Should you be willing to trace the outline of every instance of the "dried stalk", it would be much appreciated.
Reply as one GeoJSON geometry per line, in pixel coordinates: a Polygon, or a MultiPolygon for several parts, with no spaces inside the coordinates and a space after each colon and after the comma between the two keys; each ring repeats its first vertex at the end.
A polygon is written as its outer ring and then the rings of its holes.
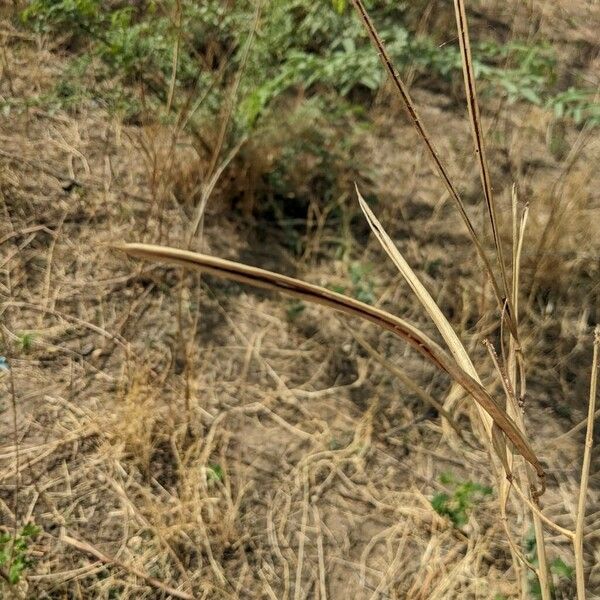
{"type": "Polygon", "coordinates": [[[583,551],[584,525],[586,498],[588,486],[593,443],[594,419],[596,401],[600,350],[600,327],[596,326],[595,334],[591,377],[587,424],[579,497],[577,512],[575,534],[573,542],[574,546],[576,574],[577,594],[578,600],[585,600],[585,587],[583,551]]]}
{"type": "Polygon", "coordinates": [[[132,256],[159,262],[167,262],[190,268],[199,269],[215,276],[248,284],[265,289],[277,291],[334,309],[345,314],[361,318],[393,333],[405,341],[435,366],[449,375],[451,379],[465,389],[487,413],[525,459],[535,470],[541,480],[545,479],[545,472],[535,453],[514,422],[481,385],[461,368],[439,345],[409,323],[387,312],[330,290],[289,277],[254,267],[231,261],[178,249],[146,244],[123,244],[114,247],[132,256]]]}
{"type": "Polygon", "coordinates": [[[492,230],[497,260],[499,265],[510,330],[514,338],[518,341],[518,335],[514,313],[510,296],[506,266],[499,233],[496,208],[488,165],[484,141],[484,137],[477,96],[468,29],[464,0],[454,0],[459,42],[462,60],[467,103],[474,143],[479,166],[486,205],[492,230]]]}
{"type": "Polygon", "coordinates": [[[153,587],[171,596],[185,600],[195,600],[194,596],[171,587],[139,570],[101,552],[97,548],[86,542],[78,540],[67,535],[62,535],[60,539],[64,543],[92,556],[104,564],[111,564],[126,571],[143,580],[153,587]]]}
{"type": "Polygon", "coordinates": [[[362,0],[352,0],[353,4],[362,20],[377,51],[400,96],[412,122],[426,148],[434,166],[455,203],[466,226],[471,239],[484,265],[485,270],[490,280],[500,311],[504,307],[506,299],[501,292],[492,268],[491,264],[468,215],[463,201],[451,180],[449,175],[436,149],[417,112],[408,90],[400,78],[394,67],[390,57],[364,5],[362,0]]]}

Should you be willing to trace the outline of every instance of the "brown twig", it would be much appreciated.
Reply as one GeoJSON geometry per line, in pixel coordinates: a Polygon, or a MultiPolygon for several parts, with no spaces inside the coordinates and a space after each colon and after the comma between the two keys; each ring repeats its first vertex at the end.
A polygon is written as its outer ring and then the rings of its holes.
{"type": "Polygon", "coordinates": [[[467,103],[475,147],[475,152],[477,156],[487,210],[492,230],[497,260],[500,270],[509,328],[514,338],[518,341],[518,334],[510,295],[505,261],[500,238],[495,203],[487,160],[480,114],[475,82],[475,77],[472,62],[468,25],[464,3],[464,0],[454,0],[456,18],[460,49],[463,62],[463,70],[467,103]]]}
{"type": "Polygon", "coordinates": [[[75,539],[65,534],[60,537],[61,541],[75,548],[84,553],[91,555],[100,561],[106,564],[111,564],[124,570],[147,582],[151,586],[175,597],[184,600],[195,600],[194,596],[185,592],[180,591],[150,576],[136,568],[125,564],[117,559],[109,556],[103,553],[87,542],[75,539]]]}

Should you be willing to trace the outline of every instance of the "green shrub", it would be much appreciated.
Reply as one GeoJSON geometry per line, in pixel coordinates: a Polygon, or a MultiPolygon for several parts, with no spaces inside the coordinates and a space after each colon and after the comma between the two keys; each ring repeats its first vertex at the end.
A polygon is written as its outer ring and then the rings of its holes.
{"type": "MultiPolygon", "coordinates": [[[[568,584],[572,583],[574,572],[574,568],[566,564],[559,556],[550,562],[550,570],[551,574],[568,584]]],[[[534,532],[530,530],[524,541],[524,553],[528,561],[536,567],[539,565],[536,540],[534,532]]],[[[539,580],[535,573],[528,572],[528,582],[529,592],[532,598],[538,599],[542,598],[541,588],[539,580]]],[[[554,592],[554,584],[552,581],[551,588],[554,592]]]]}
{"type": "MultiPolygon", "coordinates": [[[[227,83],[239,68],[245,39],[253,20],[254,6],[250,0],[241,0],[231,5],[215,0],[198,3],[188,0],[181,1],[181,23],[175,20],[175,0],[150,1],[137,9],[126,3],[103,0],[31,0],[22,14],[22,21],[41,33],[64,35],[70,47],[80,54],[98,58],[102,66],[94,76],[99,80],[118,77],[125,83],[142,79],[162,103],[165,99],[167,83],[173,69],[173,48],[178,35],[181,39],[176,85],[179,90],[197,87],[198,93],[206,95],[202,110],[210,115],[219,110],[229,90],[227,83]],[[212,85],[213,74],[223,68],[219,86],[212,85]]],[[[243,129],[252,128],[282,94],[294,89],[328,98],[330,104],[337,105],[340,98],[362,90],[372,95],[382,84],[384,72],[361,24],[345,0],[272,0],[264,3],[259,29],[241,85],[237,122],[243,129]]],[[[565,91],[555,90],[557,61],[551,47],[517,42],[501,43],[487,41],[473,44],[474,69],[484,91],[503,94],[511,101],[525,101],[552,109],[558,116],[571,118],[577,122],[600,123],[600,106],[591,91],[570,88],[565,91]]],[[[371,0],[366,3],[398,68],[413,67],[417,76],[447,80],[460,78],[460,55],[456,43],[441,45],[429,35],[414,36],[409,30],[410,15],[416,10],[413,4],[391,0],[371,0]]],[[[64,99],[76,94],[77,85],[65,86],[62,81],[56,95],[64,99]]]]}

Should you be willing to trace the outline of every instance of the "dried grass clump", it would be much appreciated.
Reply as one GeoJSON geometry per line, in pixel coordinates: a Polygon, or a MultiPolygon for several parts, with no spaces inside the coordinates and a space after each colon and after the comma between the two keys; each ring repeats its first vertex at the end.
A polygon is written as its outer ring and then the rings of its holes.
{"type": "Polygon", "coordinates": [[[122,390],[116,402],[116,408],[106,430],[109,436],[111,452],[115,455],[126,459],[138,467],[141,472],[146,478],[150,477],[151,469],[151,461],[156,449],[156,445],[162,441],[168,443],[169,436],[173,429],[173,425],[168,422],[167,408],[160,398],[147,374],[139,373],[134,373],[131,381],[124,381],[126,388],[122,390]]]}

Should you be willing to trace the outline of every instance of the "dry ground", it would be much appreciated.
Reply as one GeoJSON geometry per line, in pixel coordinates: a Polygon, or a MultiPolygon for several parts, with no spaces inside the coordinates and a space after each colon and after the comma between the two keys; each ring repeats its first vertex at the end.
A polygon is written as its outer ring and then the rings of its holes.
{"type": "MultiPolygon", "coordinates": [[[[34,545],[35,562],[18,592],[25,598],[168,598],[170,593],[134,573],[135,569],[196,598],[407,598],[422,599],[520,597],[493,494],[474,504],[467,526],[457,528],[430,507],[434,493],[453,490],[439,475],[450,472],[456,480],[492,485],[487,457],[470,431],[468,399],[453,412],[465,435],[461,441],[419,398],[359,344],[362,337],[426,391],[443,402],[449,383],[390,336],[308,305],[296,315],[297,304],[237,285],[126,260],[108,246],[115,241],[156,241],[183,246],[193,207],[179,200],[194,183],[194,166],[184,139],[168,157],[168,132],[156,125],[126,127],[97,108],[72,116],[35,109],[10,112],[0,119],[0,307],[4,351],[12,369],[1,381],[0,521],[5,528],[32,518],[43,530],[34,545]],[[67,542],[70,538],[89,543],[108,560],[67,542]],[[12,401],[17,407],[18,462],[12,427],[12,401]]],[[[564,527],[573,525],[583,431],[563,436],[583,418],[591,361],[591,330],[600,317],[600,178],[597,171],[600,144],[596,134],[567,127],[566,140],[572,152],[557,161],[547,147],[552,116],[538,108],[498,106],[486,111],[496,192],[507,208],[513,181],[532,210],[524,257],[524,327],[530,386],[526,414],[536,449],[551,473],[543,508],[564,527]],[[550,218],[552,236],[542,236],[550,218]]],[[[357,146],[357,160],[369,163],[378,215],[469,345],[492,386],[499,388],[479,342],[495,334],[490,297],[461,225],[402,114],[384,94],[373,111],[373,126],[357,146]]],[[[285,249],[279,223],[243,213],[227,198],[226,183],[210,202],[199,250],[293,274],[319,284],[351,286],[348,273],[353,262],[371,266],[360,284],[372,288],[377,304],[431,329],[407,288],[358,220],[350,185],[340,202],[349,217],[345,227],[320,226],[319,218],[327,209],[315,198],[300,260],[285,249]]],[[[414,90],[417,101],[475,216],[480,213],[478,179],[468,151],[469,133],[463,110],[430,91],[414,90]]],[[[5,26],[2,39],[11,77],[0,82],[4,93],[20,98],[50,86],[62,67],[61,59],[5,26]]],[[[586,544],[590,597],[599,592],[600,488],[597,453],[591,483],[586,544]]],[[[549,533],[550,558],[573,563],[567,544],[549,533]]],[[[513,510],[515,536],[524,543],[530,528],[513,510]]],[[[573,598],[571,582],[556,577],[557,597],[573,598]]]]}

